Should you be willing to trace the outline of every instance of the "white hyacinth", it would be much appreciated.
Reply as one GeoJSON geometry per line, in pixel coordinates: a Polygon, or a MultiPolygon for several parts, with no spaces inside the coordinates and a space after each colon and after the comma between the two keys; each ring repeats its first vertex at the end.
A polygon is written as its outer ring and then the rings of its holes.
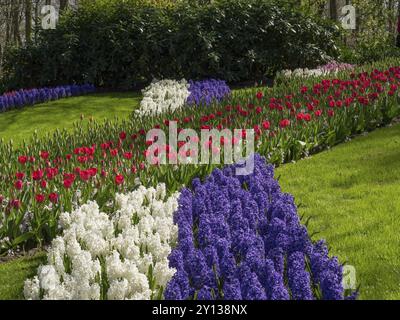
{"type": "Polygon", "coordinates": [[[180,80],[182,81],[170,80],[155,81],[142,91],[143,97],[139,109],[135,111],[139,117],[151,115],[157,115],[168,112],[172,112],[183,107],[190,95],[188,82],[184,79],[180,80]]]}
{"type": "Polygon", "coordinates": [[[25,282],[24,294],[27,299],[82,299],[86,300],[97,299],[156,299],[162,297],[163,290],[176,271],[168,266],[168,257],[177,240],[177,227],[173,222],[173,215],[178,206],[178,192],[167,199],[165,185],[161,184],[156,188],[147,188],[140,186],[138,190],[128,194],[116,194],[116,201],[118,210],[110,215],[100,212],[99,207],[96,202],[89,202],[71,213],[63,213],[60,218],[60,224],[63,229],[63,235],[54,239],[48,253],[48,265],[39,267],[37,276],[25,282]]]}
{"type": "Polygon", "coordinates": [[[301,77],[299,78],[308,77],[318,77],[330,75],[337,75],[339,71],[348,70],[352,70],[355,66],[350,64],[337,62],[338,61],[331,60],[330,62],[324,65],[318,67],[314,69],[310,69],[306,68],[304,69],[300,68],[293,70],[284,70],[278,73],[278,77],[290,78],[291,77],[301,77]]]}
{"type": "Polygon", "coordinates": [[[315,76],[313,77],[325,76],[332,73],[337,73],[337,71],[331,72],[327,70],[319,69],[312,69],[304,68],[306,69],[299,68],[298,69],[292,70],[285,70],[281,71],[279,75],[285,77],[283,78],[300,77],[310,77],[315,76]]]}

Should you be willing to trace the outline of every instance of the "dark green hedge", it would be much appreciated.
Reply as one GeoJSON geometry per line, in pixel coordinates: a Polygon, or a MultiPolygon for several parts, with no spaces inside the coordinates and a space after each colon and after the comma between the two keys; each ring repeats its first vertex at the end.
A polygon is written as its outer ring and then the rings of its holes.
{"type": "Polygon", "coordinates": [[[322,62],[326,55],[337,57],[337,50],[335,44],[335,28],[322,22],[317,22],[292,8],[282,5],[280,1],[262,0],[216,0],[212,4],[199,6],[184,4],[162,8],[145,5],[140,6],[130,3],[116,3],[107,6],[89,5],[81,7],[78,11],[68,13],[61,18],[56,30],[41,31],[36,42],[26,47],[10,50],[6,55],[4,67],[6,81],[9,87],[28,87],[88,81],[99,86],[118,88],[128,88],[139,83],[146,83],[154,78],[195,78],[218,77],[232,82],[256,79],[265,76],[271,76],[277,71],[285,68],[312,67],[322,62]]]}

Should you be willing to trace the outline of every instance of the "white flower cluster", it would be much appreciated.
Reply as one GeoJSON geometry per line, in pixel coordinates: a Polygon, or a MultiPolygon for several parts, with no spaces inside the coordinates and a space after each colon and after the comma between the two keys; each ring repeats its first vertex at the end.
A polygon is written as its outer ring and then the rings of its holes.
{"type": "Polygon", "coordinates": [[[48,265],[41,266],[36,277],[25,282],[24,293],[26,299],[71,299],[75,300],[104,299],[114,300],[131,299],[145,300],[162,298],[163,289],[177,270],[169,268],[168,257],[177,240],[177,227],[173,222],[173,215],[178,206],[178,192],[167,198],[165,184],[161,184],[155,188],[146,188],[142,186],[136,191],[124,195],[120,194],[116,195],[116,202],[119,209],[111,215],[100,212],[99,207],[95,202],[89,202],[70,214],[65,212],[60,218],[60,224],[64,230],[62,236],[54,239],[48,253],[48,265]]]}
{"type": "Polygon", "coordinates": [[[318,67],[314,69],[309,69],[307,68],[303,69],[299,68],[294,70],[284,70],[279,73],[278,72],[278,76],[286,78],[295,77],[315,77],[326,76],[331,74],[335,75],[339,72],[345,70],[349,70],[354,69],[354,65],[349,64],[345,63],[340,63],[333,60],[328,63],[324,65],[318,67]]]}
{"type": "Polygon", "coordinates": [[[313,77],[325,76],[332,73],[332,72],[327,70],[321,69],[312,69],[304,68],[306,69],[299,68],[298,69],[292,70],[284,70],[280,72],[279,76],[281,76],[285,78],[298,77],[310,77],[315,76],[313,77]]]}
{"type": "Polygon", "coordinates": [[[135,111],[138,116],[158,115],[167,112],[172,112],[183,107],[190,95],[188,82],[184,79],[180,81],[172,80],[167,80],[155,81],[142,91],[143,97],[139,109],[135,111]]]}

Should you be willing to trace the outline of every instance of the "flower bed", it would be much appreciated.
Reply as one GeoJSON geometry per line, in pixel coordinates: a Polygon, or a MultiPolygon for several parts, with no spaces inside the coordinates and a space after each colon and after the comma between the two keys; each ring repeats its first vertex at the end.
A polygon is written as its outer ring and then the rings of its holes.
{"type": "Polygon", "coordinates": [[[61,223],[64,228],[63,236],[54,240],[48,255],[48,265],[39,268],[38,277],[27,281],[25,287],[25,297],[32,299],[144,299],[208,299],[244,300],[321,299],[337,300],[345,297],[342,281],[342,268],[336,258],[330,258],[323,242],[314,244],[310,241],[306,228],[301,225],[292,197],[282,193],[274,176],[273,167],[265,165],[265,159],[255,155],[255,170],[252,175],[240,178],[234,176],[235,166],[227,166],[221,171],[216,169],[203,185],[198,178],[193,181],[193,191],[185,188],[179,196],[179,210],[176,193],[166,200],[165,186],[161,185],[154,189],[142,188],[126,196],[117,195],[118,210],[110,216],[100,212],[98,206],[92,202],[69,214],[62,214],[61,223]],[[178,246],[171,252],[170,246],[174,246],[178,227],[178,246]],[[176,226],[172,221],[173,211],[175,215],[176,226]]]}
{"type": "Polygon", "coordinates": [[[55,87],[51,88],[29,89],[23,89],[16,91],[6,93],[0,96],[0,112],[4,112],[13,108],[20,108],[29,105],[33,105],[41,103],[52,100],[56,100],[69,97],[81,95],[94,92],[96,88],[92,85],[86,84],[84,85],[72,85],[55,87]]]}
{"type": "Polygon", "coordinates": [[[189,81],[189,87],[190,95],[187,100],[188,105],[204,106],[208,106],[213,103],[217,103],[227,98],[231,95],[231,91],[229,87],[225,81],[210,79],[212,80],[196,81],[189,81]]]}
{"type": "Polygon", "coordinates": [[[183,107],[190,93],[188,89],[189,85],[185,79],[180,80],[182,81],[168,80],[155,81],[142,91],[143,97],[139,109],[134,112],[140,117],[145,116],[157,115],[168,112],[174,112],[183,107]]]}
{"type": "MultiPolygon", "coordinates": [[[[277,164],[298,159],[342,141],[351,135],[389,123],[395,116],[400,114],[398,94],[400,67],[389,67],[385,70],[350,74],[345,78],[315,82],[306,79],[301,86],[275,87],[271,89],[252,90],[234,94],[223,104],[214,104],[207,108],[184,108],[144,119],[133,119],[117,124],[107,123],[103,126],[93,123],[87,133],[78,125],[73,133],[56,132],[50,140],[35,138],[31,144],[15,150],[12,145],[0,143],[0,177],[3,182],[0,186],[0,251],[4,252],[22,245],[33,246],[51,241],[58,233],[58,217],[62,212],[70,211],[90,200],[95,200],[102,206],[112,199],[116,192],[127,193],[140,181],[147,186],[155,186],[162,182],[168,185],[170,193],[181,189],[181,185],[188,185],[194,177],[205,177],[216,166],[182,166],[148,165],[145,161],[146,149],[154,142],[146,139],[146,131],[155,128],[168,129],[171,121],[178,120],[178,130],[183,128],[244,129],[251,128],[255,130],[256,150],[267,158],[270,163],[277,164]]],[[[158,151],[161,156],[175,157],[178,151],[166,145],[158,151]]],[[[238,143],[243,136],[232,139],[238,143]]],[[[179,147],[184,147],[184,140],[179,147]]]]}
{"type": "Polygon", "coordinates": [[[278,73],[278,78],[281,77],[287,78],[296,77],[313,77],[311,76],[317,77],[326,76],[331,74],[336,75],[339,71],[353,70],[355,66],[350,64],[344,63],[340,63],[336,61],[331,61],[331,62],[313,69],[304,68],[306,69],[299,68],[294,70],[284,70],[278,73]]]}
{"type": "Polygon", "coordinates": [[[143,117],[144,116],[154,116],[161,115],[165,113],[174,113],[180,109],[186,104],[190,106],[209,106],[213,103],[217,103],[229,97],[231,92],[225,81],[212,79],[210,80],[194,81],[190,80],[188,83],[185,79],[179,81],[173,80],[167,80],[155,81],[142,91],[143,97],[139,109],[134,112],[135,116],[143,117]]]}
{"type": "Polygon", "coordinates": [[[67,299],[71,300],[84,299],[136,299],[145,300],[162,298],[163,289],[176,271],[168,267],[168,257],[171,251],[171,247],[176,241],[176,228],[173,224],[173,213],[177,207],[177,201],[178,193],[166,199],[165,185],[160,185],[155,189],[141,187],[136,191],[126,195],[117,194],[116,199],[118,210],[111,215],[100,212],[98,205],[94,202],[90,202],[71,213],[66,213],[61,216],[60,223],[64,230],[62,236],[55,239],[48,254],[48,265],[39,268],[38,276],[31,280],[26,281],[24,292],[26,299],[67,299]]]}

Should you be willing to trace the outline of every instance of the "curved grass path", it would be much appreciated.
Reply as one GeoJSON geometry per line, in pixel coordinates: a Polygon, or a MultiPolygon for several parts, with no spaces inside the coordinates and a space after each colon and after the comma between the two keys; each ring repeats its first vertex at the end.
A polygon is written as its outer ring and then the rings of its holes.
{"type": "Polygon", "coordinates": [[[73,123],[80,120],[82,114],[87,121],[92,117],[96,120],[113,119],[116,115],[120,118],[125,118],[129,116],[131,112],[139,106],[141,94],[137,93],[99,93],[82,96],[68,98],[13,110],[4,113],[0,113],[0,137],[7,141],[11,139],[17,144],[30,137],[36,129],[40,136],[46,135],[52,132],[58,128],[72,128],[73,123]]]}
{"type": "Polygon", "coordinates": [[[400,131],[400,124],[392,127],[380,129],[363,137],[359,137],[348,143],[337,146],[330,151],[319,154],[294,164],[285,165],[277,170],[277,176],[281,176],[280,183],[284,191],[294,195],[301,215],[306,219],[311,217],[308,227],[310,234],[317,232],[315,239],[323,238],[327,240],[333,254],[338,256],[342,262],[347,262],[355,268],[362,299],[400,299],[400,131]]]}

